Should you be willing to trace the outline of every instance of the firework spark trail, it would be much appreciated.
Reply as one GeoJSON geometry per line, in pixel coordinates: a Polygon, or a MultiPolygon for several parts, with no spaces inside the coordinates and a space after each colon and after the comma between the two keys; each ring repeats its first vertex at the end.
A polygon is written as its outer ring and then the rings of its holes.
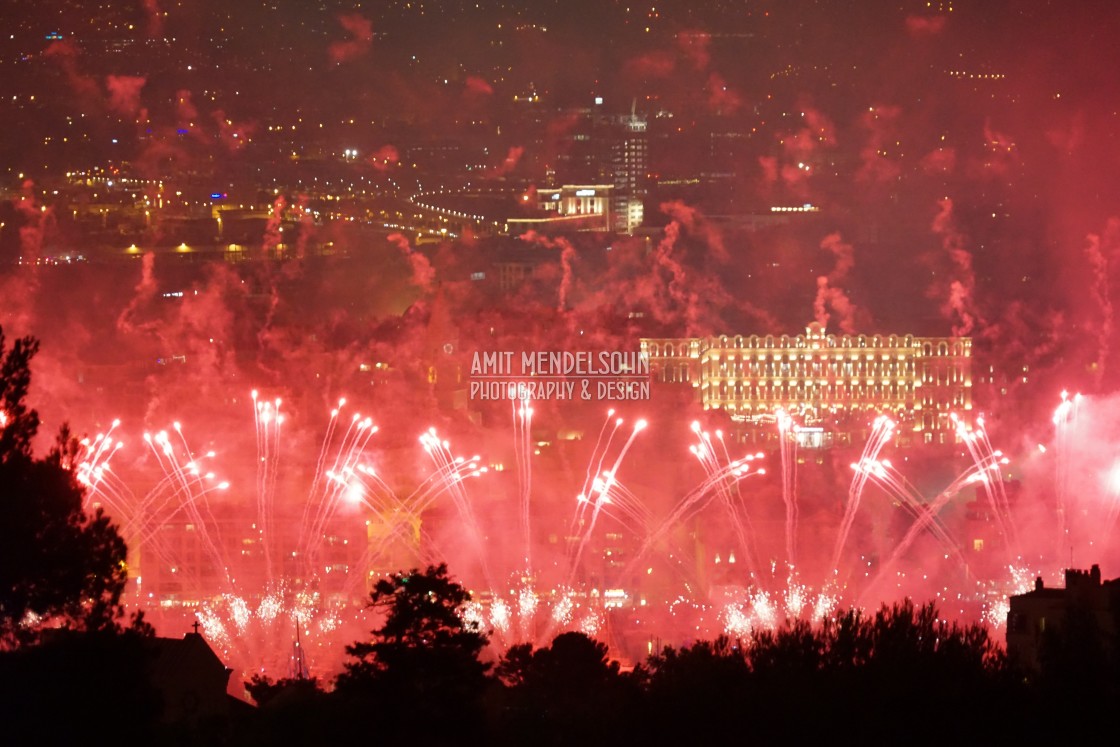
{"type": "MultiPolygon", "coordinates": [[[[199,462],[182,432],[181,424],[177,421],[173,423],[173,429],[179,438],[183,452],[189,460],[186,466],[188,473],[194,477],[203,486],[205,480],[215,480],[213,472],[202,474],[199,462]]],[[[207,497],[210,491],[204,488],[194,495],[188,506],[203,522],[208,519],[218,538],[216,545],[220,547],[224,546],[221,541],[218,523],[213,516],[207,497]],[[202,517],[197,505],[200,505],[206,513],[206,518],[202,517]]],[[[213,452],[208,452],[205,457],[213,459],[213,452]]]]}
{"type": "Polygon", "coordinates": [[[1104,524],[1099,530],[1103,539],[1107,550],[1115,541],[1115,534],[1114,529],[1120,516],[1120,499],[1117,494],[1120,493],[1117,489],[1118,475],[1118,467],[1114,466],[1111,471],[1109,480],[1111,490],[1109,491],[1111,494],[1104,524]]]}
{"type": "Polygon", "coordinates": [[[443,481],[446,491],[451,497],[468,534],[483,571],[483,577],[488,588],[492,590],[496,588],[493,582],[493,576],[490,570],[488,554],[484,550],[482,533],[468,496],[463,486],[464,473],[458,467],[465,464],[469,466],[478,461],[477,455],[470,460],[453,456],[448,442],[439,438],[435,428],[430,428],[427,432],[421,435],[419,440],[423,448],[437,467],[437,473],[443,481]]]}
{"type": "Polygon", "coordinates": [[[520,516],[520,527],[524,542],[524,559],[526,571],[531,571],[532,565],[531,556],[532,544],[530,502],[532,487],[532,464],[531,429],[533,410],[526,401],[512,400],[513,416],[514,451],[518,469],[520,516]]]}
{"type": "Polygon", "coordinates": [[[615,482],[617,473],[623,462],[637,435],[647,427],[648,423],[643,419],[639,419],[635,424],[629,437],[620,450],[611,468],[603,472],[603,478],[601,488],[598,492],[599,496],[593,503],[592,515],[583,533],[576,551],[570,565],[567,586],[572,585],[585,549],[595,528],[598,516],[605,501],[609,502],[610,492],[615,482]]]}
{"type": "MultiPolygon", "coordinates": [[[[124,444],[111,438],[118,421],[109,432],[82,442],[83,451],[75,474],[87,488],[87,500],[102,500],[108,505],[132,547],[142,547],[146,558],[150,556],[156,564],[168,566],[185,589],[192,588],[207,598],[194,613],[216,645],[224,648],[224,658],[258,670],[277,648],[276,643],[290,635],[290,620],[314,620],[314,625],[304,626],[308,638],[329,633],[340,625],[338,612],[319,603],[317,593],[314,599],[284,590],[284,581],[247,592],[233,573],[246,570],[228,565],[223,554],[224,543],[216,539],[219,526],[210,509],[209,494],[228,489],[229,483],[219,481],[204,466],[204,460],[214,458],[214,452],[196,457],[178,422],[170,430],[143,436],[162,474],[154,486],[139,499],[113,471],[111,461],[124,444]],[[182,549],[169,541],[162,529],[175,516],[182,514],[209,564],[217,570],[218,590],[199,573],[197,562],[189,562],[182,549]]],[[[359,464],[358,471],[372,475],[372,471],[359,464]]]]}
{"type": "MultiPolygon", "coordinates": [[[[346,402],[345,398],[341,398],[336,407],[331,410],[325,434],[320,446],[309,491],[309,495],[316,495],[319,486],[324,478],[324,463],[337,426],[338,417],[346,402]]],[[[309,500],[305,502],[300,525],[300,545],[305,547],[307,542],[306,529],[309,525],[311,520],[311,508],[314,502],[309,500]]]]}
{"type": "Polygon", "coordinates": [[[717,492],[717,486],[729,483],[735,486],[741,480],[749,476],[765,474],[765,468],[758,468],[751,472],[752,463],[758,455],[748,455],[741,459],[730,462],[717,471],[706,474],[705,479],[686,493],[677,503],[675,507],[665,519],[651,532],[637,552],[623,575],[628,575],[639,560],[672,529],[702,508],[717,492]]]}
{"type": "Polygon", "coordinates": [[[257,454],[257,473],[256,494],[258,538],[264,554],[266,577],[271,583],[273,579],[272,544],[273,537],[272,524],[275,486],[278,474],[280,437],[284,417],[280,412],[281,400],[277,399],[272,403],[258,401],[258,391],[252,390],[251,397],[253,404],[257,454]]]}
{"type": "Polygon", "coordinates": [[[310,495],[307,503],[317,503],[316,515],[308,527],[303,549],[310,562],[314,562],[325,536],[326,525],[336,513],[342,501],[352,496],[352,491],[360,491],[363,487],[358,483],[352,482],[369,441],[378,430],[370,418],[362,418],[360,414],[355,414],[336,451],[333,465],[321,475],[316,476],[316,482],[322,486],[321,497],[315,502],[310,495]]]}
{"type": "Polygon", "coordinates": [[[796,461],[797,457],[797,446],[795,433],[797,429],[790,416],[783,410],[777,410],[776,417],[779,431],[780,449],[782,464],[782,495],[786,510],[786,521],[785,532],[787,561],[791,566],[796,564],[796,541],[798,517],[796,461]]]}
{"type": "Polygon", "coordinates": [[[1100,309],[1101,319],[1098,335],[1098,350],[1094,376],[1095,383],[1099,386],[1105,372],[1113,329],[1114,311],[1111,300],[1108,260],[1101,248],[1101,236],[1091,233],[1087,238],[1086,254],[1093,272],[1093,282],[1091,287],[1092,297],[1100,309]]]}
{"type": "Polygon", "coordinates": [[[611,518],[627,526],[633,531],[644,536],[649,531],[652,520],[652,515],[648,508],[634,492],[615,478],[611,480],[610,489],[603,500],[602,511],[611,518]]]}
{"type": "MultiPolygon", "coordinates": [[[[436,469],[426,477],[416,489],[402,500],[391,487],[371,470],[359,470],[370,479],[394,506],[389,523],[388,532],[375,543],[368,544],[358,562],[358,567],[368,567],[374,559],[380,556],[393,540],[407,536],[414,520],[418,517],[434,502],[457,487],[461,490],[460,483],[468,478],[477,477],[487,472],[487,467],[478,465],[478,456],[468,460],[457,458],[436,461],[436,469]]],[[[352,595],[355,591],[355,583],[365,583],[365,579],[350,579],[344,592],[352,595]]],[[[363,495],[358,501],[376,511],[363,495]]],[[[427,435],[438,441],[432,430],[427,435]]],[[[422,435],[421,443],[427,439],[422,435]]],[[[386,519],[383,512],[381,518],[386,519]]]]}
{"type": "Polygon", "coordinates": [[[839,597],[825,589],[814,592],[798,580],[796,573],[791,567],[786,578],[784,588],[772,591],[757,587],[746,590],[746,599],[740,602],[730,601],[724,603],[720,614],[726,633],[741,639],[749,639],[762,630],[775,630],[788,620],[805,620],[816,623],[833,615],[840,605],[839,597]]]}
{"type": "MultiPolygon", "coordinates": [[[[112,433],[120,424],[120,420],[114,420],[108,431],[103,434],[98,434],[92,441],[87,438],[79,441],[83,450],[75,469],[76,478],[88,489],[85,496],[87,506],[96,494],[106,497],[115,512],[122,513],[126,505],[125,496],[120,490],[108,483],[108,478],[111,473],[111,460],[123,446],[123,442],[112,440],[112,433]]],[[[0,411],[0,425],[3,425],[3,413],[0,411]]]]}
{"type": "Polygon", "coordinates": [[[566,310],[573,283],[573,270],[572,265],[573,261],[576,257],[576,252],[573,246],[566,240],[561,237],[556,240],[561,248],[562,279],[559,291],[558,306],[558,310],[562,312],[566,310]]]}
{"type": "Polygon", "coordinates": [[[587,506],[591,503],[587,498],[603,470],[603,463],[609,451],[615,435],[624,422],[623,418],[614,418],[613,428],[607,436],[605,446],[602,439],[616,411],[610,409],[601,429],[595,446],[585,471],[585,479],[580,492],[577,497],[576,510],[569,531],[569,536],[574,536],[582,531],[584,513],[587,506]]]}
{"type": "Polygon", "coordinates": [[[969,429],[963,421],[951,414],[952,419],[956,426],[958,435],[966,446],[974,461],[977,472],[985,475],[982,483],[984,491],[1013,557],[1021,556],[1021,550],[1002,476],[999,466],[1006,463],[1001,452],[993,448],[985,430],[983,416],[977,418],[976,429],[969,429]]]}
{"type": "MultiPolygon", "coordinates": [[[[205,502],[209,492],[228,489],[228,483],[223,482],[207,487],[204,480],[213,479],[212,474],[203,475],[194,459],[184,465],[180,464],[166,431],[162,431],[153,436],[145,432],[144,437],[165,476],[155,489],[149,493],[137,508],[135,519],[141,530],[140,544],[147,544],[156,538],[163,523],[180,510],[184,510],[194,524],[202,545],[228,586],[232,584],[229,574],[229,565],[211,536],[207,522],[198,509],[198,503],[205,502]],[[164,493],[164,486],[170,489],[159,505],[151,510],[151,504],[164,493]],[[171,514],[160,516],[162,508],[173,501],[171,514]]],[[[176,429],[182,439],[181,431],[176,423],[176,429]]]]}
{"type": "Polygon", "coordinates": [[[929,530],[955,555],[964,567],[968,567],[966,559],[939,517],[940,510],[968,484],[989,480],[985,473],[991,470],[992,464],[982,468],[974,464],[958,477],[929,503],[922,503],[916,489],[895,472],[888,461],[877,463],[878,469],[870,469],[873,479],[889,488],[892,494],[903,499],[902,504],[915,518],[907,532],[881,567],[868,588],[874,587],[876,581],[884,577],[890,572],[922,531],[929,530]]]}
{"type": "Polygon", "coordinates": [[[130,524],[132,520],[132,508],[136,502],[135,496],[124,481],[116,474],[111,462],[104,461],[94,466],[78,465],[87,472],[77,477],[87,488],[84,501],[87,509],[94,503],[103,503],[121,524],[121,533],[127,537],[130,524]]]}
{"type": "MultiPolygon", "coordinates": [[[[749,518],[741,503],[738,488],[738,476],[736,472],[728,469],[733,461],[728,450],[721,431],[716,430],[716,440],[721,448],[717,451],[708,432],[702,431],[698,422],[693,422],[691,428],[699,441],[688,449],[694,455],[704,468],[731,519],[731,523],[746,561],[749,573],[753,576],[759,570],[754,555],[754,531],[749,518]]],[[[751,461],[761,454],[744,456],[744,461],[751,461]]]]}
{"type": "MultiPolygon", "coordinates": [[[[917,520],[929,509],[923,495],[900,473],[894,468],[890,460],[883,459],[859,466],[868,471],[870,479],[885,489],[890,496],[913,517],[917,520]]],[[[949,549],[957,550],[956,545],[946,527],[934,513],[928,520],[930,531],[949,549]]],[[[948,494],[949,498],[957,494],[963,485],[974,480],[976,469],[974,464],[960,474],[939,496],[948,494]]]]}
{"type": "Polygon", "coordinates": [[[1056,430],[1057,450],[1056,509],[1058,534],[1056,549],[1060,558],[1063,548],[1069,544],[1069,529],[1067,523],[1067,502],[1071,477],[1071,435],[1077,424],[1080,403],[1082,398],[1080,393],[1071,398],[1064,390],[1061,394],[1061,401],[1052,418],[1056,430]]]}
{"type": "MultiPolygon", "coordinates": [[[[151,533],[158,521],[172,517],[184,508],[185,503],[194,499],[190,489],[185,491],[178,475],[173,469],[161,464],[162,477],[138,502],[125,484],[121,482],[121,491],[129,501],[121,518],[126,536],[136,531],[151,533]],[[170,505],[170,510],[164,512],[170,505]]],[[[146,433],[143,439],[153,451],[157,448],[152,436],[146,433]]],[[[160,456],[156,453],[157,463],[160,456]]],[[[148,537],[144,534],[142,540],[148,537]]]]}
{"type": "MultiPolygon", "coordinates": [[[[866,483],[870,475],[866,470],[858,469],[857,464],[853,464],[854,474],[849,490],[847,503],[837,538],[830,568],[839,570],[841,557],[848,538],[855,515],[858,510],[866,483]]],[[[864,447],[858,465],[868,464],[877,460],[881,450],[890,441],[896,424],[886,416],[879,416],[874,422],[870,437],[864,447]]]]}
{"type": "MultiPolygon", "coordinates": [[[[132,490],[116,473],[112,465],[112,459],[123,447],[123,441],[112,441],[111,434],[121,421],[115,420],[107,433],[97,435],[93,441],[82,439],[81,444],[85,452],[80,458],[76,471],[76,477],[86,488],[84,500],[87,508],[94,503],[103,503],[119,525],[121,534],[126,540],[128,547],[135,549],[143,546],[154,547],[161,557],[169,557],[173,554],[162,536],[155,530],[156,522],[155,518],[162,506],[178,496],[178,488],[165,496],[163,490],[178,482],[173,474],[166,474],[143,501],[138,501],[132,490]],[[150,511],[150,506],[158,495],[164,495],[161,505],[154,511],[150,511]],[[152,526],[144,526],[145,516],[151,516],[152,526]]],[[[179,511],[178,499],[171,515],[179,511]]]]}

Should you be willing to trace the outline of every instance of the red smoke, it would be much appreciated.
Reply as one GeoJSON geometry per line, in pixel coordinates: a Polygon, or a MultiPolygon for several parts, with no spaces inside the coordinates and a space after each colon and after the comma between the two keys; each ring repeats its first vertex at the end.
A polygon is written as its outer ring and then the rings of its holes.
{"type": "Polygon", "coordinates": [[[400,160],[397,148],[392,145],[388,144],[381,147],[372,154],[367,162],[378,172],[385,172],[398,165],[400,160]]]}
{"type": "Polygon", "coordinates": [[[493,94],[493,88],[487,81],[477,76],[467,76],[465,83],[467,93],[489,96],[493,94]]]}
{"type": "Polygon", "coordinates": [[[734,114],[742,105],[742,97],[735,91],[729,87],[726,81],[719,73],[711,72],[708,78],[707,85],[708,97],[707,102],[713,113],[723,115],[734,114]]]}
{"type": "Polygon", "coordinates": [[[101,94],[96,80],[92,77],[84,74],[79,71],[77,62],[79,51],[70,39],[51,42],[44,53],[44,57],[57,61],[76,96],[91,104],[100,101],[101,94]]]}
{"type": "Polygon", "coordinates": [[[957,336],[967,336],[973,331],[977,318],[972,295],[975,283],[971,254],[964,248],[965,238],[957,231],[952,217],[953,203],[948,197],[939,201],[939,212],[935,217],[930,229],[941,238],[942,245],[952,264],[954,277],[950,283],[948,297],[942,305],[942,312],[953,321],[952,335],[957,336]]]}
{"type": "Polygon", "coordinates": [[[624,72],[627,77],[633,79],[661,79],[670,77],[674,73],[675,65],[673,58],[663,51],[654,51],[628,60],[625,65],[624,72]]]}
{"type": "Polygon", "coordinates": [[[255,128],[251,125],[240,125],[228,118],[223,110],[219,109],[212,112],[210,116],[217,126],[218,130],[218,141],[228,150],[232,152],[243,149],[247,144],[255,128]]]}
{"type": "Polygon", "coordinates": [[[150,38],[157,38],[163,36],[163,15],[161,11],[157,0],[143,0],[144,9],[147,15],[148,24],[147,33],[150,38]]]}
{"type": "Polygon", "coordinates": [[[691,233],[699,235],[711,251],[713,258],[722,263],[729,261],[729,255],[724,243],[722,235],[706,221],[700,211],[678,200],[661,203],[660,210],[669,216],[671,220],[680,224],[691,233]]]}
{"type": "Polygon", "coordinates": [[[924,172],[928,174],[948,174],[953,172],[956,166],[956,152],[954,148],[948,147],[941,147],[930,152],[921,159],[921,167],[924,172]]]}
{"type": "Polygon", "coordinates": [[[896,125],[901,113],[898,106],[879,106],[872,107],[860,117],[860,123],[867,132],[868,140],[860,152],[861,165],[856,174],[856,179],[860,181],[879,183],[897,179],[902,170],[894,159],[898,154],[896,142],[898,138],[896,125]]]}
{"type": "Polygon", "coordinates": [[[176,95],[176,109],[178,125],[180,129],[186,128],[192,125],[198,117],[198,110],[193,104],[190,91],[184,89],[178,91],[176,95]]]}
{"type": "Polygon", "coordinates": [[[817,280],[818,291],[814,303],[814,319],[826,330],[831,317],[827,310],[829,308],[838,316],[838,329],[847,334],[856,333],[855,308],[844,291],[836,285],[846,280],[848,273],[854,265],[853,251],[852,246],[843,242],[839,233],[833,233],[823,238],[820,247],[835,256],[836,264],[832,272],[827,276],[819,276],[817,280]]]}
{"type": "Polygon", "coordinates": [[[683,31],[676,36],[677,46],[695,70],[704,70],[709,66],[711,59],[709,49],[711,34],[699,31],[683,31]]]}
{"type": "Polygon", "coordinates": [[[145,76],[121,76],[109,75],[106,79],[106,86],[109,96],[109,108],[130,117],[134,117],[141,111],[140,98],[140,93],[147,80],[145,76]]]}
{"type": "Polygon", "coordinates": [[[398,248],[408,261],[412,272],[411,281],[421,292],[426,293],[431,292],[435,275],[435,270],[425,255],[414,250],[405,236],[399,233],[393,233],[386,238],[398,248]]]}
{"type": "Polygon", "coordinates": [[[911,36],[922,36],[935,35],[941,33],[945,27],[947,20],[945,16],[921,16],[911,15],[906,18],[906,27],[911,36]]]}
{"type": "Polygon", "coordinates": [[[978,171],[977,176],[990,176],[1003,177],[1007,176],[1013,166],[1019,162],[1017,145],[1011,137],[992,128],[990,120],[985,120],[983,129],[985,142],[985,157],[982,163],[982,168],[978,171]]]}
{"type": "Polygon", "coordinates": [[[813,174],[812,167],[819,159],[817,154],[823,148],[836,146],[835,127],[828,117],[815,108],[805,106],[802,115],[803,126],[796,131],[775,134],[784,154],[781,165],[776,157],[766,156],[758,158],[763,171],[763,180],[768,185],[775,185],[779,180],[799,198],[808,199],[808,180],[813,174]]]}
{"type": "Polygon", "coordinates": [[[1088,234],[1085,250],[1093,276],[1091,288],[1092,297],[1100,311],[1101,320],[1097,337],[1098,347],[1093,369],[1095,382],[1099,386],[1106,369],[1110,351],[1114,322],[1114,314],[1110,289],[1110,255],[1114,255],[1117,247],[1120,243],[1120,219],[1110,218],[1103,234],[1088,234]]]}
{"type": "MultiPolygon", "coordinates": [[[[155,297],[158,287],[154,274],[155,254],[147,251],[142,258],[142,264],[141,279],[135,287],[136,294],[118,316],[116,324],[117,329],[124,333],[131,333],[141,330],[140,326],[134,324],[133,320],[136,316],[139,308],[148,303],[155,297]]],[[[145,331],[149,331],[155,327],[155,323],[150,322],[141,328],[145,331]]]]}
{"type": "Polygon", "coordinates": [[[337,65],[357,58],[366,53],[370,47],[373,37],[372,25],[370,21],[357,13],[339,15],[338,21],[349,34],[350,38],[343,41],[332,42],[329,46],[328,51],[331,61],[337,65]]]}
{"type": "Polygon", "coordinates": [[[53,215],[53,210],[41,205],[34,196],[34,183],[30,180],[25,180],[22,185],[22,193],[20,198],[15,204],[17,211],[23,216],[25,223],[19,229],[21,244],[21,262],[34,265],[41,257],[44,238],[48,221],[53,215]]]}
{"type": "Polygon", "coordinates": [[[524,152],[523,146],[513,146],[508,149],[507,154],[502,163],[489,172],[490,177],[500,177],[505,176],[512,172],[520,160],[524,152]]]}
{"type": "Polygon", "coordinates": [[[576,251],[569,241],[562,237],[551,239],[531,230],[521,236],[522,240],[533,242],[550,249],[559,249],[561,253],[561,263],[562,273],[557,310],[562,312],[568,309],[568,302],[573,282],[573,270],[572,263],[576,256],[576,251]]]}
{"type": "Polygon", "coordinates": [[[282,242],[282,227],[283,213],[288,203],[282,195],[275,198],[270,213],[262,243],[262,248],[265,255],[276,250],[282,242]]]}

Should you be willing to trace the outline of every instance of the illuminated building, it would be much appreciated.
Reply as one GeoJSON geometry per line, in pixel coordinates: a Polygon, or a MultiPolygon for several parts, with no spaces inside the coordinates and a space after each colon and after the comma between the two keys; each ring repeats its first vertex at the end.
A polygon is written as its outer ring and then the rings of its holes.
{"type": "Polygon", "coordinates": [[[806,447],[851,443],[854,437],[847,425],[866,428],[869,415],[886,414],[897,422],[901,439],[925,443],[951,443],[955,427],[950,414],[972,410],[971,339],[906,335],[827,335],[821,325],[813,323],[803,335],[729,336],[642,339],[641,350],[649,356],[652,379],[663,384],[692,385],[704,410],[725,410],[733,421],[744,424],[772,423],[780,410],[792,415],[800,426],[799,439],[806,447]]]}
{"type": "Polygon", "coordinates": [[[630,234],[642,225],[644,218],[644,198],[647,192],[648,150],[647,121],[633,113],[622,119],[621,131],[612,143],[611,166],[615,189],[613,228],[620,233],[630,234]]]}
{"type": "Polygon", "coordinates": [[[556,188],[543,188],[536,191],[536,212],[532,216],[509,218],[506,222],[507,231],[512,235],[518,235],[527,231],[550,232],[554,230],[571,231],[610,231],[612,218],[612,185],[566,185],[556,188]]]}
{"type": "Polygon", "coordinates": [[[597,100],[595,107],[569,110],[574,125],[565,138],[563,152],[557,156],[556,170],[549,180],[558,179],[563,183],[609,185],[613,188],[607,208],[608,230],[629,235],[642,225],[644,218],[644,202],[649,190],[649,140],[647,119],[632,106],[630,112],[610,114],[603,112],[601,100],[597,100]]]}

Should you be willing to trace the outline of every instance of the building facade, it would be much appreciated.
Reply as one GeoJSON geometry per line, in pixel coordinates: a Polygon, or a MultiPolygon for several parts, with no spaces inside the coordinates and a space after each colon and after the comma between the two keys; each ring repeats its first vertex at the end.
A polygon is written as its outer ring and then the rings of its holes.
{"type": "Polygon", "coordinates": [[[1067,569],[1064,574],[1065,588],[1047,588],[1039,576],[1033,591],[1010,596],[1006,638],[1007,655],[1013,663],[1029,671],[1036,671],[1040,668],[1044,649],[1048,645],[1059,644],[1061,637],[1095,635],[1098,640],[1082,644],[1101,643],[1104,655],[1114,654],[1117,628],[1120,617],[1120,579],[1102,580],[1101,568],[1094,564],[1089,570],[1067,569]]]}
{"type": "Polygon", "coordinates": [[[972,409],[971,339],[967,338],[902,335],[831,335],[815,322],[801,335],[745,335],[686,338],[645,338],[640,348],[649,358],[653,381],[692,387],[703,409],[726,411],[733,421],[746,424],[773,423],[780,411],[791,415],[805,431],[806,445],[826,445],[851,438],[844,425],[854,420],[866,422],[869,416],[885,414],[897,422],[899,433],[910,433],[910,440],[920,443],[951,443],[956,427],[951,415],[963,415],[972,409]]]}

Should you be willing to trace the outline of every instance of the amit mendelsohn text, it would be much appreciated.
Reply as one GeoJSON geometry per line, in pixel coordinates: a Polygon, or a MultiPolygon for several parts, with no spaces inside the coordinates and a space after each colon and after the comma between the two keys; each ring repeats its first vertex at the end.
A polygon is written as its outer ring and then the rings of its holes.
{"type": "Polygon", "coordinates": [[[610,377],[649,376],[649,355],[639,352],[615,351],[537,351],[516,353],[512,351],[476,351],[472,357],[471,376],[497,378],[521,376],[548,377],[610,377]]]}

